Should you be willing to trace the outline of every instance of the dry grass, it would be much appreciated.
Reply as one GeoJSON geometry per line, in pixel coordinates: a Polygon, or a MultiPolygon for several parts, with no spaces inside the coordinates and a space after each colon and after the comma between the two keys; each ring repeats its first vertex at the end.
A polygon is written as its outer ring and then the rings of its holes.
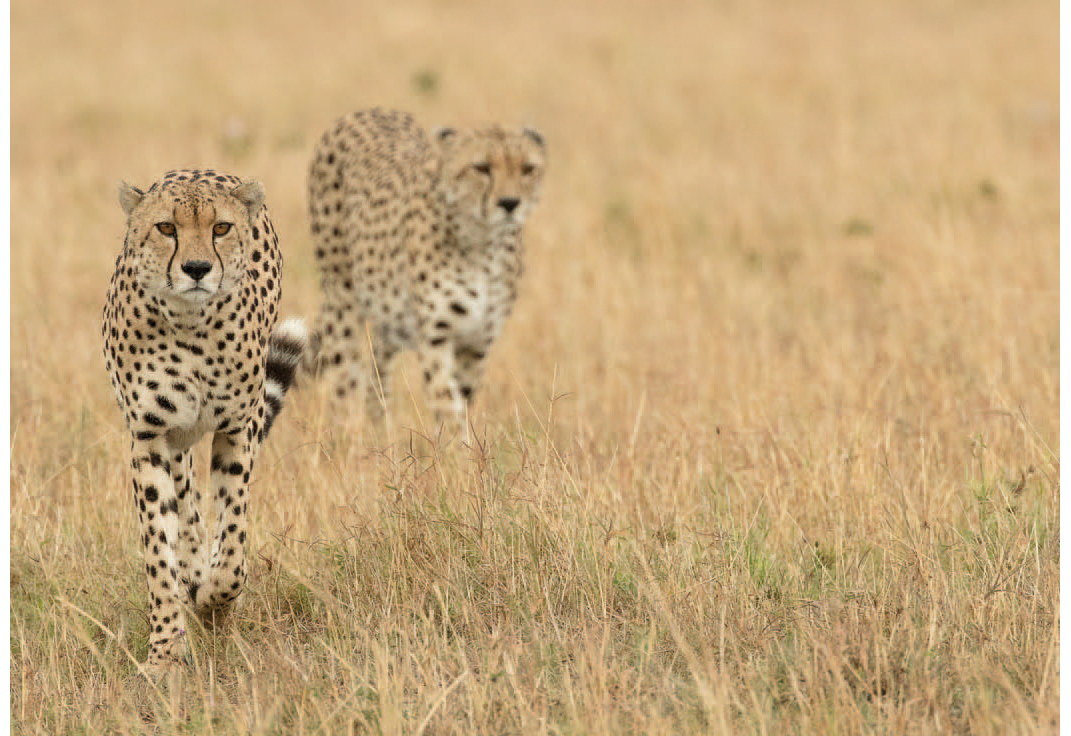
{"type": "Polygon", "coordinates": [[[757,2],[520,2],[40,3],[18,0],[12,8],[11,723],[15,733],[414,734],[897,733],[1051,733],[1058,727],[1059,417],[1058,7],[1050,2],[985,3],[960,0],[757,2]],[[544,131],[552,151],[543,201],[529,228],[528,272],[516,314],[492,357],[473,448],[410,442],[422,400],[400,396],[391,432],[379,437],[328,418],[316,388],[295,394],[258,463],[252,509],[252,575],[236,620],[217,635],[194,631],[191,670],[162,694],[141,683],[132,661],[146,655],[146,606],[127,465],[128,441],[100,359],[99,310],[124,227],[115,194],[120,178],[146,185],[171,166],[210,165],[264,181],[287,259],[283,314],[313,314],[319,296],[304,215],[305,162],[316,136],[340,113],[376,103],[411,109],[424,123],[524,120],[544,131]]]}

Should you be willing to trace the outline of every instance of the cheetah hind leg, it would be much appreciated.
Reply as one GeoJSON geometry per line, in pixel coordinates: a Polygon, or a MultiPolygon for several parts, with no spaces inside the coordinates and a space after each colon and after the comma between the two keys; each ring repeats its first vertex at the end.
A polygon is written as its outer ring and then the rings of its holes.
{"type": "Polygon", "coordinates": [[[360,398],[368,395],[369,387],[362,361],[352,358],[339,364],[326,366],[323,372],[325,383],[330,387],[327,405],[329,416],[339,419],[349,418],[356,413],[355,404],[360,398]]]}
{"type": "Polygon", "coordinates": [[[351,330],[340,326],[344,313],[325,307],[319,316],[310,340],[310,348],[302,370],[322,382],[328,389],[327,406],[328,415],[336,420],[349,417],[354,411],[353,402],[355,398],[367,396],[370,389],[362,353],[362,346],[351,330]]]}
{"type": "Polygon", "coordinates": [[[359,351],[355,349],[348,351],[348,358],[340,365],[332,366],[330,372],[331,398],[330,409],[335,416],[346,417],[357,413],[363,404],[364,416],[377,430],[382,430],[385,424],[391,399],[390,368],[397,351],[377,346],[369,358],[369,351],[359,351]]]}

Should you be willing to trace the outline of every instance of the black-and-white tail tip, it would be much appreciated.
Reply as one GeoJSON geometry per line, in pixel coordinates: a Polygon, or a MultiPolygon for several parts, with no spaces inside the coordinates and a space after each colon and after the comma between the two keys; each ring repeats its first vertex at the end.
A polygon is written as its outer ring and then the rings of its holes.
{"type": "Polygon", "coordinates": [[[261,433],[262,438],[266,437],[275,419],[281,411],[285,395],[294,383],[296,370],[304,359],[309,347],[309,333],[303,320],[299,318],[289,318],[278,324],[269,339],[265,369],[265,400],[266,408],[263,429],[261,433]]]}

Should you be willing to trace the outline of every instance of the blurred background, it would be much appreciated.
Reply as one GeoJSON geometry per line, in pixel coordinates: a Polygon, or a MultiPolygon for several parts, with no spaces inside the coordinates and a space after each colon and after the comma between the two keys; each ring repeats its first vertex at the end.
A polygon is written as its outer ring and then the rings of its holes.
{"type": "Polygon", "coordinates": [[[32,485],[46,517],[83,498],[70,453],[79,442],[126,444],[99,353],[99,312],[125,227],[115,196],[119,180],[146,186],[172,167],[210,166],[263,181],[286,259],[282,314],[315,314],[318,284],[305,217],[305,164],[320,133],[347,111],[377,105],[409,109],[422,124],[526,123],[545,133],[551,155],[541,203],[527,228],[527,272],[514,317],[494,351],[478,409],[486,422],[545,417],[552,395],[562,439],[602,453],[620,445],[674,444],[673,456],[724,464],[745,475],[770,459],[765,444],[780,440],[823,462],[840,454],[906,450],[940,475],[917,490],[940,513],[943,484],[961,480],[972,434],[1027,468],[1042,441],[1055,450],[1058,438],[1058,41],[1046,3],[906,2],[641,2],[352,2],[151,4],[111,1],[91,5],[15,2],[12,9],[12,402],[14,501],[32,485]]]}

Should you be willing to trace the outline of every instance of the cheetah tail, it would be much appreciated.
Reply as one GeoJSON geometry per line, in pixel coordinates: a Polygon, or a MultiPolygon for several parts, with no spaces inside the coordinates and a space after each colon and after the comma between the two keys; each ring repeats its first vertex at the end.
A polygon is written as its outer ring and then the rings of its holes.
{"type": "Polygon", "coordinates": [[[265,369],[265,401],[266,407],[262,437],[266,437],[275,419],[282,409],[284,396],[294,383],[296,370],[303,361],[309,348],[310,336],[303,320],[299,318],[288,318],[278,325],[269,338],[265,369]]]}

